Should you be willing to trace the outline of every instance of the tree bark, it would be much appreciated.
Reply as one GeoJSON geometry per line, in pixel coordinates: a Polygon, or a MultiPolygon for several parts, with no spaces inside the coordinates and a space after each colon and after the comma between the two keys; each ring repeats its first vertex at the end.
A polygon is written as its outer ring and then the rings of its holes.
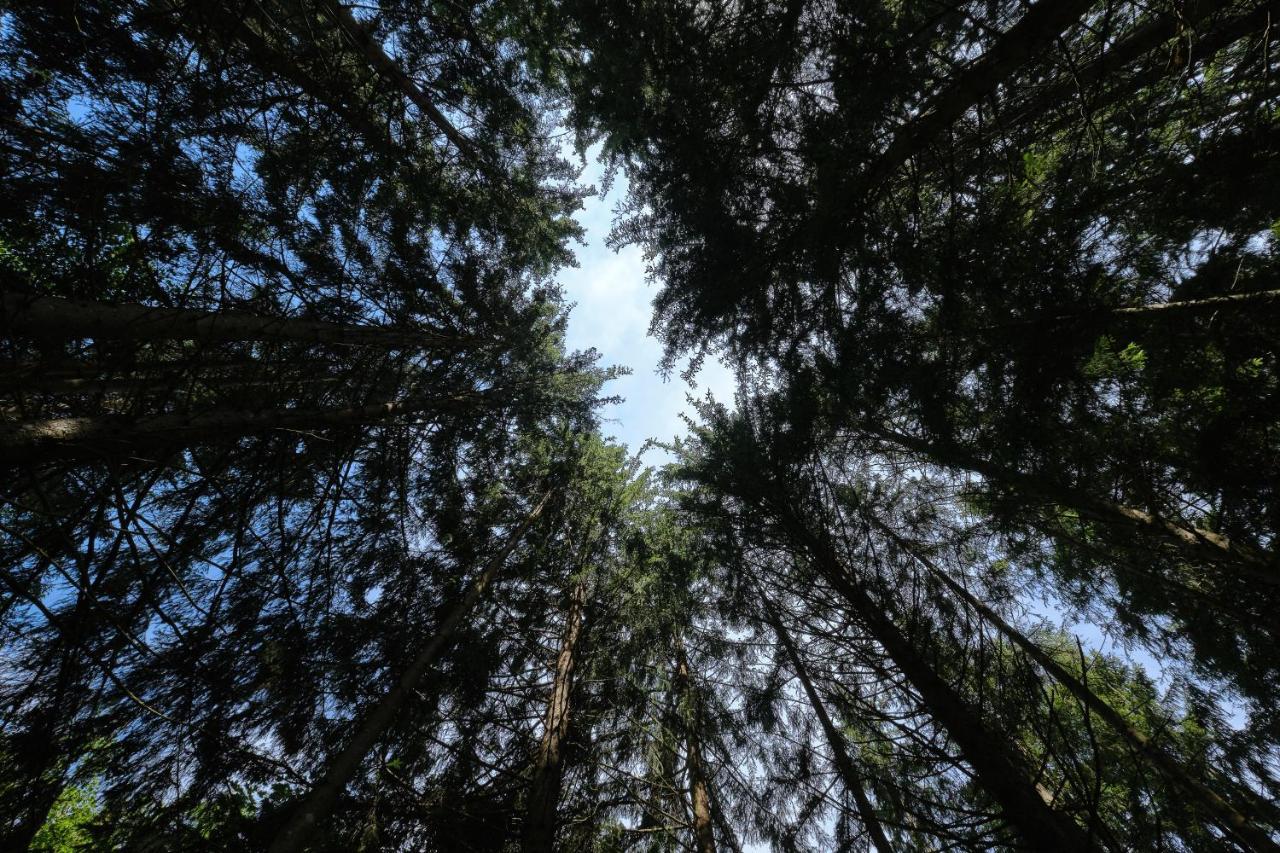
{"type": "Polygon", "coordinates": [[[1151,315],[1170,313],[1209,313],[1225,308],[1234,308],[1270,306],[1280,303],[1280,290],[1259,290],[1248,292],[1223,295],[1198,299],[1176,301],[1110,309],[1106,313],[1120,317],[1151,315]]]}
{"type": "Polygon", "coordinates": [[[452,636],[471,613],[501,571],[510,555],[542,513],[553,492],[548,491],[510,534],[503,545],[444,617],[434,633],[408,665],[393,688],[355,723],[353,737],[341,751],[331,758],[320,778],[315,782],[272,842],[269,853],[297,853],[317,826],[327,819],[337,798],[349,783],[371,750],[391,726],[406,699],[416,688],[450,642],[452,636]]]}
{"type": "MultiPolygon", "coordinates": [[[[1145,87],[1177,75],[1190,77],[1198,66],[1204,64],[1220,51],[1256,31],[1267,31],[1280,6],[1275,0],[1269,0],[1235,17],[1224,20],[1211,29],[1196,33],[1190,58],[1182,69],[1171,70],[1167,62],[1154,62],[1120,86],[1110,88],[1086,105],[1091,113],[1096,114],[1145,87]]],[[[1001,122],[1001,126],[1017,126],[1033,119],[1049,106],[1063,103],[1075,95],[1082,86],[1105,78],[1132,61],[1176,35],[1170,31],[1172,22],[1164,22],[1165,35],[1161,41],[1161,21],[1156,21],[1135,31],[1129,40],[1116,46],[1092,65],[1083,68],[1077,76],[1042,91],[1033,101],[1019,109],[1016,115],[1001,122]]],[[[1179,23],[1190,30],[1221,4],[1207,1],[1186,4],[1178,11],[1179,23]]],[[[1043,128],[1043,138],[1047,138],[1081,117],[1072,110],[1043,128]]]]}
{"type": "Polygon", "coordinates": [[[461,134],[426,95],[373,38],[370,34],[351,14],[349,9],[336,0],[320,0],[320,4],[335,22],[347,35],[376,71],[392,81],[427,117],[455,147],[465,157],[482,166],[483,162],[470,140],[461,134]]]}
{"type": "MultiPolygon", "coordinates": [[[[1019,648],[1126,741],[1135,752],[1146,759],[1171,782],[1182,789],[1189,799],[1246,849],[1280,851],[1280,847],[1244,814],[1223,797],[1193,776],[1180,761],[1132,725],[1118,712],[1042,649],[952,578],[929,558],[874,516],[864,514],[870,523],[890,539],[898,549],[920,563],[936,578],[1019,648]]],[[[1223,780],[1215,780],[1216,784],[1228,786],[1223,780]]]]}
{"type": "Polygon", "coordinates": [[[84,459],[147,452],[161,446],[170,451],[176,446],[232,441],[245,435],[282,429],[303,431],[357,425],[425,411],[462,410],[481,404],[491,393],[485,392],[434,398],[416,398],[345,408],[323,409],[220,409],[194,414],[171,413],[143,419],[115,415],[59,418],[0,425],[0,466],[41,462],[59,458],[84,459]]]}
{"type": "Polygon", "coordinates": [[[864,190],[873,194],[907,161],[921,152],[941,133],[1021,66],[1040,54],[1094,5],[1094,0],[1039,0],[983,55],[957,72],[946,87],[927,102],[917,115],[898,128],[886,150],[869,165],[862,180],[864,190]]]}
{"type": "Polygon", "coordinates": [[[692,679],[683,643],[678,633],[675,637],[676,666],[675,681],[680,695],[686,706],[685,730],[686,762],[689,780],[692,816],[693,849],[698,853],[716,853],[714,834],[711,795],[700,738],[700,729],[702,722],[702,710],[701,699],[692,679]]]}
{"type": "Polygon", "coordinates": [[[1249,308],[1258,309],[1280,307],[1280,289],[1251,291],[1196,299],[1111,308],[1088,309],[1041,318],[1013,321],[984,328],[991,330],[1052,325],[1112,317],[1120,319],[1152,319],[1161,317],[1212,313],[1217,311],[1249,308]]]}
{"type": "MultiPolygon", "coordinates": [[[[192,387],[200,388],[233,390],[255,388],[275,388],[295,386],[310,386],[338,383],[342,377],[330,376],[285,375],[273,376],[260,374],[257,379],[232,375],[216,376],[203,376],[179,372],[166,375],[161,374],[138,376],[91,378],[67,377],[32,377],[19,384],[15,383],[15,392],[40,393],[52,395],[117,394],[153,391],[177,391],[192,387]]],[[[0,391],[4,390],[2,381],[0,381],[0,391]]]]}
{"type": "Polygon", "coordinates": [[[544,718],[544,728],[533,770],[521,847],[527,853],[552,852],[558,827],[557,812],[563,779],[563,748],[569,732],[572,694],[578,642],[581,630],[586,588],[586,581],[578,580],[571,590],[564,634],[557,659],[554,679],[544,718]]]}
{"type": "Polygon", "coordinates": [[[862,777],[848,752],[846,740],[835,727],[789,633],[785,629],[777,612],[765,593],[757,584],[766,618],[787,655],[813,709],[832,752],[833,760],[846,790],[853,796],[860,818],[878,853],[892,853],[893,848],[866,792],[862,777]]]}
{"type": "Polygon", "coordinates": [[[126,340],[252,341],[275,340],[382,347],[392,349],[423,348],[447,343],[447,339],[431,332],[342,324],[316,320],[263,316],[234,311],[221,312],[154,307],[137,304],[112,305],[88,300],[5,292],[0,299],[0,326],[6,333],[48,338],[84,338],[126,340]]]}
{"type": "Polygon", "coordinates": [[[1097,849],[1096,840],[1067,816],[1056,811],[1044,802],[1005,734],[989,727],[985,719],[948,683],[861,584],[850,578],[827,535],[814,531],[788,506],[783,506],[781,520],[807,554],[820,575],[841,595],[867,630],[919,694],[927,710],[952,739],[982,785],[1000,805],[1005,817],[1034,849],[1070,853],[1097,849]]]}

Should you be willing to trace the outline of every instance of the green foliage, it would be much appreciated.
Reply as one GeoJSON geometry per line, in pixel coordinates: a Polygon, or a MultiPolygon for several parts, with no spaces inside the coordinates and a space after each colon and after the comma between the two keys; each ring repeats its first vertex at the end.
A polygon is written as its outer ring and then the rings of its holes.
{"type": "Polygon", "coordinates": [[[1118,349],[1111,339],[1104,335],[1098,339],[1093,354],[1083,368],[1084,375],[1097,379],[1124,379],[1141,373],[1146,365],[1146,354],[1137,343],[1131,342],[1118,349]]]}
{"type": "Polygon", "coordinates": [[[74,853],[90,849],[93,838],[92,825],[101,817],[100,784],[95,782],[83,786],[77,785],[68,786],[60,793],[50,809],[48,817],[32,839],[30,848],[33,853],[74,853]]]}
{"type": "Polygon", "coordinates": [[[511,851],[545,820],[557,849],[1035,849],[1202,850],[1266,848],[1279,830],[1280,648],[1274,624],[1280,501],[1280,299],[1280,116],[1267,3],[1029,2],[579,2],[132,2],[7,6],[0,26],[2,339],[0,343],[0,712],[0,849],[267,850],[316,802],[305,850],[511,851]],[[599,432],[610,370],[564,343],[568,309],[554,276],[572,262],[583,196],[565,134],[630,182],[611,240],[642,247],[657,288],[653,325],[668,367],[721,354],[739,368],[736,406],[700,404],[667,469],[653,472],[599,432]],[[135,306],[203,312],[194,323],[118,318],[135,306]],[[1103,626],[1091,647],[1047,623],[1103,626]],[[1103,651],[1122,640],[1150,669],[1103,651]]]}

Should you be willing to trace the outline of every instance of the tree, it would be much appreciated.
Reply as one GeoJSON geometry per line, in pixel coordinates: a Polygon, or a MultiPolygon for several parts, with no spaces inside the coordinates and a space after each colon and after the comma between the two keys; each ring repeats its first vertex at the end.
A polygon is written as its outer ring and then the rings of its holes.
{"type": "Polygon", "coordinates": [[[647,850],[1274,850],[1280,837],[1277,497],[1277,101],[1274,2],[743,2],[458,3],[139,0],[13,7],[0,14],[0,326],[0,783],[0,848],[369,851],[647,850]],[[725,355],[739,370],[734,409],[704,399],[657,472],[601,433],[606,371],[594,351],[570,353],[557,270],[573,262],[579,172],[565,156],[568,131],[631,181],[613,240],[642,246],[659,287],[653,322],[667,360],[725,355]],[[1143,655],[1144,667],[1107,651],[1114,640],[1143,655]]]}
{"type": "Polygon", "coordinates": [[[1246,694],[1256,729],[1274,726],[1275,637],[1261,626],[1276,602],[1274,330],[1274,88],[1267,80],[1270,4],[1246,2],[1143,8],[1130,4],[966,4],[946,12],[867,2],[832,11],[809,4],[758,3],[731,15],[719,7],[573,6],[570,19],[585,50],[574,80],[577,128],[584,139],[602,138],[633,193],[613,236],[645,249],[658,290],[653,331],[667,342],[668,367],[682,354],[726,353],[751,387],[785,387],[797,429],[818,425],[835,442],[859,440],[868,455],[950,475],[1018,549],[1043,552],[1060,588],[1093,589],[1080,602],[1165,657],[1175,645],[1185,660],[1246,694]],[[1250,648],[1247,666],[1229,649],[1250,648]]]}

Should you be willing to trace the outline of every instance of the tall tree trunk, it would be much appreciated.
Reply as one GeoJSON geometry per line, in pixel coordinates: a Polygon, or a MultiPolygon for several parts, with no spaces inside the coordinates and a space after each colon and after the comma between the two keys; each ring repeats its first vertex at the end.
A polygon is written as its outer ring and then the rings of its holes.
{"type": "Polygon", "coordinates": [[[831,750],[834,762],[846,790],[853,796],[860,818],[878,853],[892,853],[893,848],[866,792],[863,780],[848,751],[846,740],[834,725],[789,633],[783,625],[777,611],[762,589],[757,585],[768,622],[786,653],[812,707],[831,750]]]}
{"type": "MultiPolygon", "coordinates": [[[[1260,828],[1221,795],[1200,781],[1175,757],[1136,728],[1083,682],[1032,641],[956,581],[916,547],[907,542],[887,525],[867,512],[862,516],[887,537],[903,552],[924,566],[929,572],[1042,668],[1126,741],[1135,752],[1147,760],[1172,783],[1182,789],[1190,801],[1247,849],[1280,851],[1280,847],[1260,828]]],[[[1216,784],[1228,789],[1233,786],[1224,780],[1214,780],[1216,784]]]]}
{"type": "MultiPolygon", "coordinates": [[[[1021,126],[1034,119],[1048,107],[1069,101],[1087,85],[1112,75],[1115,71],[1172,38],[1187,38],[1186,34],[1179,36],[1177,27],[1195,31],[1192,53],[1182,68],[1172,70],[1166,60],[1148,62],[1146,68],[1118,86],[1112,86],[1084,105],[1095,115],[1101,115],[1110,107],[1144,88],[1176,76],[1191,77],[1198,66],[1205,64],[1219,52],[1245,37],[1257,33],[1262,41],[1266,41],[1272,23],[1280,7],[1276,0],[1266,0],[1235,16],[1219,21],[1212,28],[1195,30],[1196,25],[1210,12],[1225,5],[1214,0],[1183,3],[1174,20],[1156,21],[1136,30],[1128,40],[1117,45],[1097,61],[1058,83],[1039,90],[1031,101],[1000,123],[1001,127],[1021,126]]],[[[1064,111],[1060,118],[1041,128],[1040,138],[1049,138],[1081,118],[1077,110],[1064,111]]]]}
{"type": "MultiPolygon", "coordinates": [[[[1178,36],[1181,29],[1193,27],[1222,4],[1214,2],[1192,0],[1183,4],[1176,12],[1154,13],[1148,19],[1114,42],[1094,60],[1080,67],[1059,81],[1039,88],[1033,96],[1012,105],[1017,113],[1001,122],[1002,126],[1026,126],[1048,109],[1070,103],[1090,87],[1115,76],[1120,71],[1178,36]]],[[[1207,59],[1213,54],[1204,52],[1199,41],[1204,36],[1198,32],[1195,53],[1197,59],[1207,59]]],[[[1122,92],[1133,92],[1134,86],[1122,86],[1122,92]]],[[[1162,73],[1167,73],[1166,65],[1162,61],[1159,66],[1162,73]]]]}
{"type": "Polygon", "coordinates": [[[451,341],[430,331],[353,325],[306,319],[263,316],[237,311],[212,311],[155,307],[137,304],[108,304],[89,300],[6,292],[0,295],[0,326],[6,333],[65,339],[84,337],[97,339],[144,340],[251,341],[273,340],[383,347],[393,349],[438,346],[451,341]]]}
{"type": "Polygon", "coordinates": [[[354,733],[345,747],[330,759],[320,778],[315,782],[273,840],[269,853],[293,853],[301,849],[316,827],[327,819],[337,798],[350,782],[369,753],[394,722],[405,700],[416,688],[450,642],[454,633],[470,615],[505,565],[510,555],[542,513],[553,492],[548,491],[510,534],[501,548],[488,562],[443,619],[434,633],[408,665],[393,688],[353,724],[354,733]]]}
{"type": "Polygon", "coordinates": [[[958,446],[936,444],[885,428],[872,428],[869,432],[904,449],[921,454],[938,465],[972,471],[997,484],[1011,486],[1026,494],[1036,496],[1077,511],[1082,517],[1127,528],[1165,541],[1193,558],[1231,566],[1245,576],[1271,586],[1280,585],[1280,573],[1277,569],[1277,561],[1248,547],[1237,544],[1221,534],[1198,527],[1189,527],[1142,510],[1094,497],[1077,489],[1054,484],[1044,478],[1025,474],[985,460],[958,446]]]}
{"type": "Polygon", "coordinates": [[[1121,320],[1130,319],[1149,319],[1211,313],[1223,310],[1280,308],[1280,289],[1251,291],[1194,299],[1111,308],[1087,309],[1044,317],[1013,321],[986,327],[991,330],[1025,327],[1036,327],[1113,317],[1121,320]]]}
{"type": "Polygon", "coordinates": [[[32,377],[16,389],[21,392],[55,395],[114,394],[155,391],[178,391],[189,387],[230,390],[332,384],[339,382],[341,377],[332,376],[282,375],[252,378],[233,376],[206,376],[175,373],[169,375],[93,378],[61,377],[32,377]]]}
{"type": "Polygon", "coordinates": [[[1053,44],[1062,32],[1077,22],[1094,4],[1094,0],[1038,0],[1008,32],[1003,33],[986,53],[957,72],[945,87],[925,104],[918,114],[898,129],[886,150],[868,167],[862,180],[864,189],[873,193],[903,165],[926,148],[937,136],[985,97],[1012,73],[1053,44]]]}
{"type": "Polygon", "coordinates": [[[557,659],[554,679],[544,718],[544,729],[534,766],[529,793],[521,848],[528,853],[553,851],[558,822],[557,814],[563,778],[563,749],[569,730],[574,673],[586,591],[586,581],[578,580],[571,589],[564,633],[557,659]]]}
{"type": "MultiPolygon", "coordinates": [[[[218,376],[218,371],[226,371],[232,374],[257,367],[262,368],[262,363],[253,359],[200,359],[130,364],[114,364],[108,361],[85,361],[77,360],[20,362],[0,370],[0,393],[21,390],[40,390],[43,386],[39,383],[77,380],[83,382],[102,381],[118,374],[164,377],[175,380],[183,376],[206,377],[218,376]]],[[[291,367],[298,368],[297,362],[291,362],[291,367]]]]}
{"type": "MultiPolygon", "coordinates": [[[[658,754],[657,779],[647,783],[639,826],[640,830],[650,833],[655,832],[665,825],[665,819],[674,813],[675,809],[668,810],[673,799],[678,809],[680,800],[679,785],[676,780],[677,770],[677,745],[676,734],[680,729],[678,722],[678,697],[674,689],[668,689],[664,696],[661,718],[662,725],[657,728],[655,750],[658,754]]],[[[655,771],[651,763],[647,771],[647,779],[652,779],[655,771]]]]}
{"type": "MultiPolygon", "coordinates": [[[[371,148],[388,157],[408,158],[410,154],[391,140],[389,127],[378,128],[369,113],[352,105],[362,104],[363,99],[353,92],[335,92],[330,84],[317,78],[299,65],[290,45],[279,46],[268,41],[272,21],[270,16],[253,15],[250,10],[238,10],[233,14],[215,4],[199,4],[194,13],[184,4],[176,4],[175,17],[180,24],[190,22],[195,15],[207,15],[207,22],[226,38],[239,42],[243,47],[250,63],[266,75],[279,78],[297,87],[303,93],[337,114],[355,130],[371,148]]],[[[189,36],[199,39],[202,33],[194,30],[189,36]]]]}
{"type": "Polygon", "coordinates": [[[376,42],[368,30],[355,20],[348,8],[336,0],[319,0],[319,4],[353,43],[376,71],[394,83],[401,92],[412,101],[456,148],[465,157],[478,165],[485,165],[472,143],[456,129],[417,85],[384,50],[383,46],[376,42]]]}
{"type": "Polygon", "coordinates": [[[692,820],[693,847],[696,853],[715,853],[716,847],[714,836],[712,804],[709,783],[702,749],[700,733],[703,719],[701,696],[693,683],[682,639],[677,633],[674,640],[676,656],[676,688],[686,708],[684,723],[686,751],[686,762],[689,780],[692,820]]]}
{"type": "Polygon", "coordinates": [[[1001,807],[1005,817],[1034,849],[1069,853],[1097,849],[1096,841],[1069,817],[1055,811],[1041,797],[1006,734],[990,727],[985,718],[950,685],[868,591],[846,571],[827,533],[811,529],[805,520],[788,505],[781,507],[781,519],[823,578],[841,595],[867,630],[919,694],[927,710],[952,739],[982,785],[1001,807]]]}
{"type": "Polygon", "coordinates": [[[281,429],[310,430],[357,425],[385,420],[396,416],[431,411],[461,411],[478,405],[492,394],[488,391],[475,394],[464,394],[435,398],[417,398],[336,409],[219,409],[193,414],[171,413],[143,419],[115,415],[59,418],[39,421],[0,424],[0,465],[42,461],[58,458],[84,458],[148,452],[161,444],[167,449],[206,442],[229,442],[245,435],[281,429]]]}

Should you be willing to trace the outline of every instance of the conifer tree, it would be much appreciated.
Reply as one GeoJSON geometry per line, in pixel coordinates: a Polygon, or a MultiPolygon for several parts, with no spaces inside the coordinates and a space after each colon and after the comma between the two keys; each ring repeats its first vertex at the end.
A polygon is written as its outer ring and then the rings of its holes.
{"type": "Polygon", "coordinates": [[[1275,850],[1280,845],[1277,428],[1278,29],[1271,0],[996,0],[942,4],[794,0],[416,3],[405,0],[134,0],[14,5],[0,12],[0,540],[0,848],[17,850],[538,851],[1275,850]],[[603,434],[610,371],[565,345],[569,309],[555,277],[572,260],[581,188],[569,140],[630,181],[612,240],[644,248],[657,289],[653,330],[666,346],[665,368],[721,355],[737,369],[736,401],[698,402],[660,471],[603,434]]]}

